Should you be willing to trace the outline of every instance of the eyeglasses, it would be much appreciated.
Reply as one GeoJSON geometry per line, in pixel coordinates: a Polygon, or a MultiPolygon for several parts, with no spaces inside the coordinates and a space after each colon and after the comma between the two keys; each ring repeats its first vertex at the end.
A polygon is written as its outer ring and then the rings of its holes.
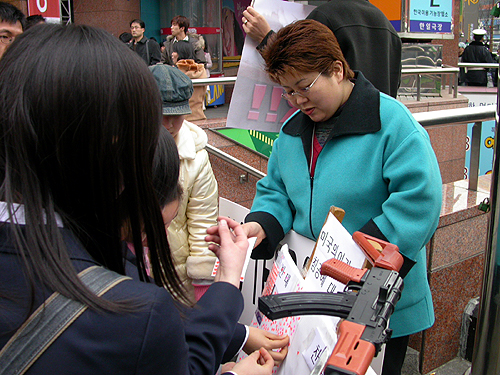
{"type": "Polygon", "coordinates": [[[142,27],[138,26],[131,26],[130,29],[133,30],[138,29],[142,29],[142,27]]]}
{"type": "Polygon", "coordinates": [[[311,84],[304,88],[299,89],[296,91],[286,92],[285,90],[282,94],[282,97],[287,100],[291,100],[295,98],[295,96],[307,97],[307,95],[313,86],[319,78],[323,73],[322,71],[313,81],[311,84]]]}
{"type": "Polygon", "coordinates": [[[0,35],[0,42],[3,44],[8,45],[12,43],[13,42],[15,38],[14,36],[0,35]]]}

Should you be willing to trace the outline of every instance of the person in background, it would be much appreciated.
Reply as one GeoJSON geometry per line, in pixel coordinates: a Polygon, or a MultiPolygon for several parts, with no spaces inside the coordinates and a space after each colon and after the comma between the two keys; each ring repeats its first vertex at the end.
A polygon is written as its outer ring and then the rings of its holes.
{"type": "Polygon", "coordinates": [[[24,14],[17,8],[10,3],[2,2],[0,0],[0,59],[7,49],[17,36],[22,33],[26,22],[26,18],[24,14]]]}
{"type": "Polygon", "coordinates": [[[187,41],[183,40],[173,44],[172,61],[175,66],[179,60],[183,60],[190,59],[194,61],[195,59],[194,50],[192,44],[187,41]]]}
{"type": "Polygon", "coordinates": [[[205,38],[203,38],[203,49],[206,62],[205,67],[208,79],[210,76],[210,69],[212,68],[213,64],[210,53],[209,54],[208,46],[206,42],[205,38]]]}
{"type": "Polygon", "coordinates": [[[139,55],[149,66],[154,65],[160,62],[161,58],[161,53],[159,44],[156,41],[148,39],[144,34],[145,32],[145,22],[139,19],[135,19],[130,22],[130,26],[132,38],[129,43],[129,47],[139,55]]]}
{"type": "Polygon", "coordinates": [[[31,15],[26,18],[26,22],[25,31],[29,29],[29,28],[39,24],[45,24],[46,22],[45,18],[43,16],[39,15],[31,15]]]}
{"type": "MultiPolygon", "coordinates": [[[[462,62],[462,56],[465,49],[466,48],[466,44],[463,42],[459,42],[458,57],[458,61],[459,63],[462,62]]],[[[461,86],[465,85],[465,69],[461,67],[460,66],[459,77],[459,86],[461,86]]]]}
{"type": "MultiPolygon", "coordinates": [[[[397,245],[405,260],[399,274],[404,278],[405,288],[390,320],[392,337],[386,345],[382,375],[400,375],[410,335],[431,327],[434,322],[432,297],[427,280],[425,247],[437,227],[441,207],[442,187],[439,167],[427,133],[402,103],[376,89],[364,76],[362,72],[351,70],[332,31],[320,22],[313,20],[301,20],[284,27],[271,37],[262,53],[267,71],[272,81],[283,86],[283,96],[298,110],[285,122],[273,147],[267,170],[267,176],[259,181],[250,214],[246,218],[243,227],[248,237],[257,237],[257,244],[252,253],[253,259],[272,259],[278,244],[291,229],[312,240],[317,240],[331,205],[346,210],[342,224],[351,234],[358,231],[397,245]],[[422,216],[422,207],[427,209],[422,216]]],[[[207,240],[219,243],[217,226],[208,229],[207,240]]]]}
{"type": "MultiPolygon", "coordinates": [[[[490,52],[485,46],[483,42],[483,39],[486,34],[486,30],[482,29],[473,29],[474,40],[465,49],[462,55],[462,63],[496,63],[490,52]]],[[[488,78],[487,76],[489,69],[478,67],[473,67],[469,68],[466,68],[466,82],[467,86],[487,86],[488,82],[488,78]]]]}
{"type": "Polygon", "coordinates": [[[132,34],[131,34],[128,32],[124,32],[120,34],[119,39],[124,43],[129,43],[132,39],[132,34]]]}
{"type": "MultiPolygon", "coordinates": [[[[199,301],[214,281],[212,274],[216,255],[209,249],[205,239],[207,229],[217,223],[218,205],[218,186],[210,164],[207,152],[204,148],[207,143],[207,135],[202,129],[184,119],[185,115],[190,113],[189,99],[193,92],[192,81],[177,68],[164,64],[149,67],[158,86],[162,100],[163,126],[172,135],[178,150],[180,161],[179,184],[183,191],[179,204],[169,209],[168,214],[177,211],[168,228],[168,238],[177,272],[183,283],[184,288],[192,302],[199,301]]],[[[283,337],[252,327],[245,327],[248,331],[248,340],[242,348],[248,355],[255,348],[264,347],[269,350],[276,363],[280,363],[287,354],[288,337],[283,337]]],[[[164,212],[164,222],[173,217],[164,212]]],[[[155,176],[161,176],[162,172],[157,170],[155,176]]],[[[244,327],[239,324],[238,329],[244,327]]],[[[158,185],[157,191],[162,188],[158,185]]]]}
{"type": "Polygon", "coordinates": [[[177,15],[171,21],[171,35],[169,35],[163,45],[161,57],[161,62],[170,65],[175,65],[172,60],[172,52],[174,52],[173,46],[176,43],[183,40],[192,44],[195,56],[195,62],[199,64],[204,64],[206,63],[202,46],[201,41],[203,37],[197,34],[188,32],[189,26],[189,20],[185,17],[181,15],[177,15]]]}
{"type": "MultiPolygon", "coordinates": [[[[383,12],[366,0],[332,0],[317,7],[308,15],[307,19],[314,19],[326,25],[335,35],[345,58],[352,69],[361,71],[366,78],[381,92],[396,98],[401,79],[401,66],[402,44],[400,37],[383,12]]],[[[264,17],[253,8],[249,7],[243,13],[243,29],[250,37],[260,43],[257,48],[261,50],[267,43],[267,39],[273,32],[264,17]]]]}
{"type": "Polygon", "coordinates": [[[177,68],[160,64],[150,68],[157,83],[162,97],[163,125],[173,137],[178,149],[180,160],[180,182],[183,192],[176,218],[172,222],[168,230],[168,236],[176,266],[177,271],[192,301],[197,301],[213,282],[212,272],[216,258],[215,254],[208,249],[208,245],[205,241],[206,231],[209,227],[217,224],[218,210],[218,186],[205,148],[208,138],[205,132],[193,123],[185,120],[185,116],[191,113],[189,101],[193,93],[193,86],[190,78],[177,68]]]}
{"type": "MultiPolygon", "coordinates": [[[[245,329],[238,329],[237,322],[243,307],[243,299],[238,289],[248,242],[239,224],[227,218],[220,218],[222,245],[213,250],[221,262],[214,282],[194,308],[189,308],[189,303],[175,270],[158,199],[153,186],[153,160],[161,126],[161,100],[155,80],[143,61],[115,37],[103,30],[83,25],[48,25],[31,29],[17,37],[0,61],[0,112],[5,115],[0,116],[0,198],[0,311],[9,313],[0,315],[0,350],[18,339],[15,333],[40,306],[42,320],[47,306],[44,302],[54,291],[85,309],[31,364],[28,373],[39,374],[77,372],[81,374],[214,374],[221,363],[235,355],[245,340],[245,329]],[[121,230],[125,221],[129,221],[137,260],[143,255],[143,233],[148,244],[154,285],[147,276],[144,262],[138,261],[135,267],[125,259],[121,230]],[[97,269],[117,283],[101,297],[84,285],[77,273],[97,269]],[[184,317],[178,312],[184,306],[184,317]]],[[[274,363],[271,354],[260,348],[232,369],[240,375],[270,375],[274,363]]],[[[37,340],[42,332],[27,332],[27,336],[37,340]]]]}

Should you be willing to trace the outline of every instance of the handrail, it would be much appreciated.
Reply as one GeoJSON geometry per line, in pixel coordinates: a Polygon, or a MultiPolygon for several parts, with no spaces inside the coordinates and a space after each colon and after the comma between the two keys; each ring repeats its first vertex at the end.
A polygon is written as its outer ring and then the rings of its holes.
{"type": "MultiPolygon", "coordinates": [[[[469,178],[469,189],[477,192],[479,165],[480,139],[481,135],[481,126],[483,121],[495,120],[496,116],[496,110],[495,106],[482,106],[480,107],[473,107],[452,109],[417,113],[413,114],[414,119],[425,127],[429,127],[447,124],[461,124],[474,122],[471,143],[471,152],[469,178]]],[[[259,179],[265,177],[266,173],[260,171],[238,159],[207,143],[206,148],[208,152],[214,155],[259,179]]]]}
{"type": "Polygon", "coordinates": [[[213,78],[192,79],[193,85],[194,86],[217,85],[220,84],[233,84],[237,81],[236,80],[237,77],[215,77],[213,78]]]}
{"type": "Polygon", "coordinates": [[[459,62],[458,65],[459,68],[464,67],[464,68],[471,67],[478,67],[488,69],[494,69],[499,67],[499,64],[497,63],[469,63],[459,62]]]}
{"type": "Polygon", "coordinates": [[[262,172],[232,156],[213,146],[208,143],[205,147],[208,152],[235,166],[253,176],[260,179],[266,176],[266,173],[262,172]]]}
{"type": "Polygon", "coordinates": [[[421,79],[421,75],[426,74],[426,75],[433,74],[453,74],[453,82],[449,81],[449,93],[451,94],[453,88],[453,97],[456,98],[458,97],[458,75],[461,70],[457,67],[440,67],[434,68],[428,67],[430,68],[403,68],[401,74],[404,75],[417,75],[417,80],[416,84],[417,88],[417,101],[421,101],[421,89],[420,85],[421,79]]]}
{"type": "MultiPolygon", "coordinates": [[[[433,68],[403,68],[401,72],[402,75],[417,75],[417,101],[421,101],[421,94],[420,81],[421,75],[426,74],[454,74],[453,85],[450,81],[449,89],[450,95],[453,88],[453,96],[455,99],[458,95],[458,78],[459,68],[455,67],[433,68]]],[[[220,77],[197,79],[192,80],[194,86],[219,85],[228,85],[235,84],[237,77],[233,76],[231,77],[220,77]]]]}

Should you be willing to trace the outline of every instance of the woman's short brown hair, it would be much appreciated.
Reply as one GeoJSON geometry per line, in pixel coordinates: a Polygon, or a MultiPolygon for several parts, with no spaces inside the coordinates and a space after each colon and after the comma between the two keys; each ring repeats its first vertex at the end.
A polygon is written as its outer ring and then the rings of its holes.
{"type": "Polygon", "coordinates": [[[340,61],[344,69],[344,79],[352,79],[354,75],[343,55],[336,38],[333,33],[329,28],[317,21],[313,20],[299,20],[284,27],[271,37],[267,47],[263,50],[262,55],[266,64],[266,70],[273,81],[279,83],[279,78],[284,75],[290,73],[295,74],[298,72],[324,72],[330,74],[333,72],[333,61],[340,61]]]}

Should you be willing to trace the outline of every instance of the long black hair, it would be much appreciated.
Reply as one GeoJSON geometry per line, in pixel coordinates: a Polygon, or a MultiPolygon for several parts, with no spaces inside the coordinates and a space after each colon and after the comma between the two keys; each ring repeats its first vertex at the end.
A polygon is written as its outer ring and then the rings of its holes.
{"type": "Polygon", "coordinates": [[[148,281],[142,257],[141,233],[144,229],[152,257],[159,260],[152,265],[156,283],[167,288],[182,301],[187,301],[171,257],[158,200],[153,187],[152,167],[161,121],[161,102],[156,82],[142,60],[115,37],[103,30],[81,25],[45,25],[35,27],[17,37],[0,61],[0,179],[0,199],[7,202],[10,219],[15,222],[13,203],[24,204],[26,225],[24,231],[17,225],[12,225],[14,242],[26,267],[32,290],[40,282],[68,297],[82,302],[93,308],[119,311],[127,305],[109,302],[90,293],[78,279],[56,221],[56,214],[60,215],[65,226],[74,233],[91,256],[105,267],[121,274],[125,273],[121,234],[122,223],[129,221],[135,249],[138,253],[138,268],[141,279],[148,281]]]}

